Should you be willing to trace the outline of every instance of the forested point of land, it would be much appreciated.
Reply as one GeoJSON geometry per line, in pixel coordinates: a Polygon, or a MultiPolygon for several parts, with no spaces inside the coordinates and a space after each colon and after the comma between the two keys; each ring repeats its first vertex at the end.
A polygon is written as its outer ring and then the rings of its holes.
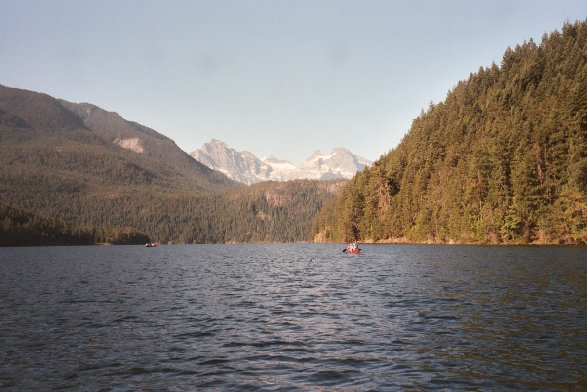
{"type": "Polygon", "coordinates": [[[531,40],[506,50],[500,66],[481,67],[465,81],[460,82],[448,93],[444,102],[432,105],[416,119],[399,145],[355,177],[339,196],[326,204],[314,220],[313,235],[316,241],[425,242],[435,243],[540,244],[585,244],[587,240],[587,206],[586,199],[587,177],[587,27],[586,20],[565,24],[562,29],[543,36],[540,45],[531,40]]]}
{"type": "Polygon", "coordinates": [[[123,245],[134,244],[144,244],[150,241],[149,236],[127,227],[119,228],[98,228],[86,226],[75,226],[54,218],[40,216],[9,207],[0,203],[0,246],[29,246],[52,245],[82,245],[105,244],[123,245]]]}

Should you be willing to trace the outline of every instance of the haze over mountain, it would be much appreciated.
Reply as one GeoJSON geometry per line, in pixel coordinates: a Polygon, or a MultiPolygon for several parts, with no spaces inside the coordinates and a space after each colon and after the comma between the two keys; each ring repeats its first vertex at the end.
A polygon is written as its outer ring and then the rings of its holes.
{"type": "Polygon", "coordinates": [[[349,179],[353,177],[356,172],[361,170],[366,166],[371,165],[371,161],[353,154],[345,148],[336,148],[330,154],[325,155],[318,151],[297,166],[286,160],[282,160],[272,156],[260,159],[253,154],[247,151],[238,152],[220,140],[213,139],[191,154],[197,160],[212,169],[220,171],[232,179],[241,183],[250,184],[266,181],[284,181],[296,179],[312,179],[327,180],[344,178],[349,179]]]}

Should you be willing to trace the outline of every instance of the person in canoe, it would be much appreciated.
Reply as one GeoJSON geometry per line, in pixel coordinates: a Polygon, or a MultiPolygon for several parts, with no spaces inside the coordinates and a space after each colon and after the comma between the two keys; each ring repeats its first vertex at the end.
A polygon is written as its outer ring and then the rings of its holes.
{"type": "Polygon", "coordinates": [[[350,241],[347,245],[347,248],[343,250],[343,252],[352,253],[358,253],[360,249],[359,250],[358,243],[355,241],[351,242],[350,241]]]}

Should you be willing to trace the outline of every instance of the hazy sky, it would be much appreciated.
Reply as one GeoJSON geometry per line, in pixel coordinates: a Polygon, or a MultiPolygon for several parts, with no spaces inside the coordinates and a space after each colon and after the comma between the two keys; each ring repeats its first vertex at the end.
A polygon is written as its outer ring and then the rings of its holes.
{"type": "Polygon", "coordinates": [[[75,102],[89,102],[154,129],[171,138],[188,153],[215,137],[240,151],[245,149],[261,157],[271,154],[298,164],[319,148],[324,154],[339,146],[372,160],[394,147],[408,130],[413,119],[432,101],[440,102],[457,82],[495,61],[499,66],[504,50],[532,37],[538,44],[543,34],[561,28],[566,19],[571,22],[587,18],[587,0],[426,1],[330,1],[326,0],[170,1],[0,0],[0,84],[33,90],[75,102]]]}

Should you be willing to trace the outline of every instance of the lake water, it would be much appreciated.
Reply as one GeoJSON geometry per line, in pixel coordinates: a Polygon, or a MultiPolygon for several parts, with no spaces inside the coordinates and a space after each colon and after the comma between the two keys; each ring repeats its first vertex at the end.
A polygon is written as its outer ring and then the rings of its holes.
{"type": "Polygon", "coordinates": [[[152,390],[435,390],[587,390],[587,247],[511,247],[384,245],[363,245],[361,255],[344,254],[340,244],[278,244],[270,245],[194,245],[147,248],[141,246],[0,248],[0,390],[152,390]]]}

